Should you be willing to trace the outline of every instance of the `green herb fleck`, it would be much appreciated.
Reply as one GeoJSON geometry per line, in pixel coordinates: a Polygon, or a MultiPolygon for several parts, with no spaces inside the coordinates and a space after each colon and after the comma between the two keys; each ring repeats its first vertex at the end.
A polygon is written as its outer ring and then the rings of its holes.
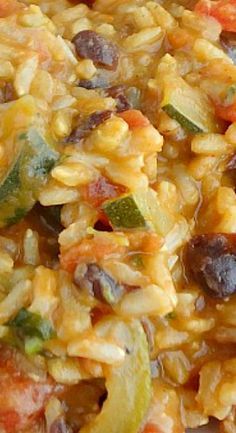
{"type": "Polygon", "coordinates": [[[43,318],[38,314],[29,312],[27,309],[22,308],[17,315],[13,320],[9,322],[9,326],[16,328],[21,331],[24,336],[41,338],[43,340],[47,340],[55,336],[55,332],[49,320],[43,318]]]}

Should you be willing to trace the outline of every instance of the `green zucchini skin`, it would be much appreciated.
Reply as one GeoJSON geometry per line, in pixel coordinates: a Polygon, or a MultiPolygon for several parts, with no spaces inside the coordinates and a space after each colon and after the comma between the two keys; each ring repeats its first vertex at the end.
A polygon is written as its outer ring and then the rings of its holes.
{"type": "Polygon", "coordinates": [[[220,127],[217,122],[213,105],[201,88],[197,88],[188,84],[183,78],[174,74],[167,74],[163,79],[163,98],[161,103],[161,107],[169,116],[177,121],[185,130],[191,134],[218,132],[220,127]]]}
{"type": "Polygon", "coordinates": [[[111,201],[106,202],[103,206],[103,210],[107,216],[112,225],[117,228],[128,228],[126,229],[134,228],[145,227],[146,225],[145,219],[141,212],[137,203],[132,195],[127,195],[111,201]]]}
{"type": "Polygon", "coordinates": [[[169,104],[161,108],[163,108],[163,109],[169,116],[170,117],[175,120],[186,130],[191,133],[195,134],[199,133],[203,133],[204,131],[196,125],[189,119],[179,112],[173,105],[169,104]]]}
{"type": "Polygon", "coordinates": [[[12,163],[7,173],[0,183],[0,227],[14,224],[24,217],[33,206],[37,200],[38,194],[42,186],[46,183],[48,175],[59,158],[58,152],[50,145],[43,138],[36,129],[32,128],[26,132],[21,134],[16,138],[17,142],[17,151],[12,163]]]}

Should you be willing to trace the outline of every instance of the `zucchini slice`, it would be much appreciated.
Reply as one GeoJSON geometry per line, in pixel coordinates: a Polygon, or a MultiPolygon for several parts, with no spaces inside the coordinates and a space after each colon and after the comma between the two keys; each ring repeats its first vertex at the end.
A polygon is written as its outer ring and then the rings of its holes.
{"type": "Polygon", "coordinates": [[[125,229],[140,228],[151,229],[161,236],[165,236],[171,229],[174,225],[174,217],[165,209],[160,201],[156,192],[151,188],[147,188],[146,190],[138,191],[128,195],[121,196],[117,199],[106,201],[103,205],[103,210],[110,222],[113,228],[121,228],[125,229]]]}
{"type": "Polygon", "coordinates": [[[208,99],[201,89],[193,88],[180,77],[174,77],[170,75],[164,79],[164,96],[161,105],[162,109],[172,118],[179,122],[181,126],[189,132],[194,134],[201,133],[216,132],[218,129],[217,122],[214,116],[214,111],[209,100],[208,99]]]}
{"type": "Polygon", "coordinates": [[[58,159],[59,155],[48,142],[43,139],[36,129],[31,128],[26,132],[21,134],[16,137],[16,141],[14,145],[13,156],[6,172],[2,176],[0,183],[0,227],[13,224],[17,222],[32,208],[36,201],[39,192],[41,188],[46,182],[48,174],[58,159]]]}
{"type": "MultiPolygon", "coordinates": [[[[111,331],[115,329],[114,331],[118,338],[121,336],[127,350],[127,354],[125,360],[121,366],[106,367],[106,386],[108,393],[108,397],[104,404],[100,413],[88,424],[81,428],[80,433],[134,433],[138,432],[145,417],[149,406],[152,392],[149,355],[148,354],[148,347],[146,337],[141,325],[138,321],[133,321],[129,323],[122,322],[118,319],[110,319],[111,331]]],[[[105,320],[103,325],[109,327],[109,323],[105,320]]]]}
{"type": "Polygon", "coordinates": [[[134,193],[129,195],[125,195],[114,200],[107,201],[103,206],[103,210],[111,223],[113,227],[120,228],[134,228],[145,227],[146,225],[145,219],[142,213],[140,200],[138,198],[134,193]]]}

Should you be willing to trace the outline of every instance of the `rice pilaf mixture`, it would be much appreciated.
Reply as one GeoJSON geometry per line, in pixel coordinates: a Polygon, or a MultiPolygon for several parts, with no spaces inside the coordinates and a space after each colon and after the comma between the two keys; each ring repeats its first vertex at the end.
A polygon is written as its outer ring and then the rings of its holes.
{"type": "Polygon", "coordinates": [[[236,433],[236,81],[236,0],[171,1],[167,0],[88,0],[84,2],[61,0],[0,0],[0,433],[181,433],[207,424],[212,417],[217,420],[217,432],[236,433]]]}

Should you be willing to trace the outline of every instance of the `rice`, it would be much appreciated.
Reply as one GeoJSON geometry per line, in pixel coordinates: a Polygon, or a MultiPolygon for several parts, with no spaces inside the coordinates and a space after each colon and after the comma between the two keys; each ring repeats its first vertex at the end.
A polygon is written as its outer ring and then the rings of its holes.
{"type": "Polygon", "coordinates": [[[73,357],[83,357],[91,359],[102,363],[113,364],[119,364],[124,360],[125,354],[124,350],[117,346],[102,339],[90,337],[90,338],[79,340],[73,340],[69,343],[68,348],[68,354],[73,357]]]}
{"type": "Polygon", "coordinates": [[[58,431],[133,433],[175,433],[207,424],[212,417],[218,420],[221,433],[233,433],[235,428],[236,382],[235,352],[236,234],[235,153],[236,136],[235,97],[236,68],[234,56],[235,8],[231,0],[215,2],[182,0],[179,4],[165,0],[160,2],[139,0],[98,0],[82,3],[65,0],[0,0],[0,300],[0,430],[4,433],[58,431]]]}
{"type": "Polygon", "coordinates": [[[11,291],[0,303],[0,323],[3,324],[7,323],[10,319],[14,317],[21,308],[29,304],[32,292],[31,281],[26,279],[26,280],[21,281],[13,287],[11,291]]]}

